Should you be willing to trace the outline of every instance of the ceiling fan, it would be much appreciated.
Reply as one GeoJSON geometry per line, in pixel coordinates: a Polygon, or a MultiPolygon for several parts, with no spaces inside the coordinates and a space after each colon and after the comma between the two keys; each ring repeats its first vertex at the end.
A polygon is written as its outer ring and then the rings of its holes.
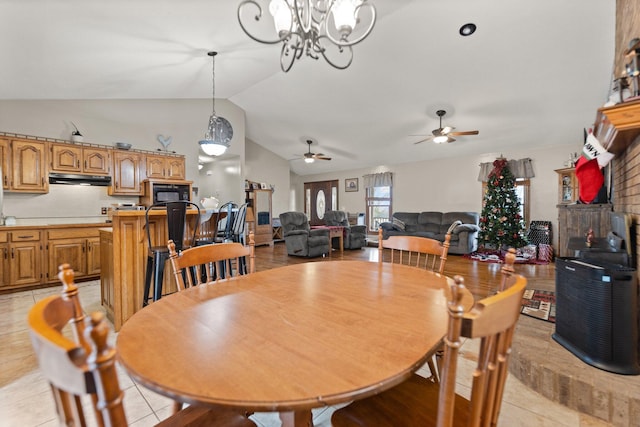
{"type": "Polygon", "coordinates": [[[309,150],[311,150],[311,144],[314,142],[311,140],[305,140],[308,145],[308,152],[304,154],[304,161],[307,163],[312,163],[316,160],[331,160],[331,158],[329,157],[324,156],[324,154],[320,153],[313,153],[309,150]]]}
{"type": "Polygon", "coordinates": [[[455,141],[454,136],[475,135],[479,134],[479,130],[467,131],[452,131],[456,128],[448,126],[442,127],[442,117],[446,114],[446,110],[437,110],[436,113],[440,120],[439,128],[432,131],[432,135],[428,136],[428,137],[414,143],[414,144],[418,144],[426,141],[431,140],[436,143],[449,143],[455,141]]]}

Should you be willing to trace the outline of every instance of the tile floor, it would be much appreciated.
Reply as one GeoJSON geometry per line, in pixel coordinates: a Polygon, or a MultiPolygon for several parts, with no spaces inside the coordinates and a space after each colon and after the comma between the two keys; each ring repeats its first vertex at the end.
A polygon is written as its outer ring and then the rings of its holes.
{"type": "MultiPolygon", "coordinates": [[[[48,385],[39,372],[28,336],[26,321],[28,310],[38,300],[53,293],[59,292],[59,287],[29,291],[0,296],[0,426],[13,427],[58,426],[55,410],[48,385]]],[[[511,375],[508,380],[500,418],[498,425],[502,427],[543,427],[550,426],[597,427],[609,424],[568,409],[561,405],[548,400],[524,386],[511,375]]],[[[130,424],[136,427],[152,426],[170,414],[171,400],[135,384],[124,371],[120,370],[121,387],[125,390],[125,408],[130,424]]],[[[79,283],[82,306],[88,311],[101,310],[99,281],[79,283]]],[[[460,369],[461,379],[469,378],[476,353],[476,342],[466,342],[462,349],[460,369]]],[[[335,407],[314,409],[314,425],[322,427],[329,427],[331,415],[335,407]]],[[[277,414],[269,413],[251,416],[260,427],[280,426],[277,414]]],[[[462,394],[468,390],[467,382],[460,381],[458,391],[462,394]]]]}

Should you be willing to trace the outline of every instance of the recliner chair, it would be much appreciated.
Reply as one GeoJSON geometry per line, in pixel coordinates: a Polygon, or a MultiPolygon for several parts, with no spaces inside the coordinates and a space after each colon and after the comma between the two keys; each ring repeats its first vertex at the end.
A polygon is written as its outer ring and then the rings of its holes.
{"type": "MultiPolygon", "coordinates": [[[[344,234],[343,238],[344,242],[344,249],[361,249],[366,243],[366,225],[356,225],[350,226],[347,213],[343,211],[327,211],[324,216],[325,224],[328,226],[344,226],[344,234]]],[[[339,249],[335,246],[340,243],[334,243],[334,248],[339,249]]],[[[335,242],[339,242],[337,238],[335,242]]]]}
{"type": "Polygon", "coordinates": [[[328,254],[330,250],[329,229],[311,229],[306,215],[301,212],[286,212],[279,215],[283,231],[283,235],[288,255],[308,257],[314,257],[328,254]]]}

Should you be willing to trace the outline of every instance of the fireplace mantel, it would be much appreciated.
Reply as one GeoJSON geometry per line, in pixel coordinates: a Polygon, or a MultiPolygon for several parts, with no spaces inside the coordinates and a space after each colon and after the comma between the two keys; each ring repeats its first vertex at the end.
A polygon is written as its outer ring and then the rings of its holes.
{"type": "Polygon", "coordinates": [[[595,126],[594,134],[607,151],[617,155],[622,153],[640,134],[640,100],[633,100],[635,101],[625,102],[609,107],[603,107],[598,110],[595,126]]]}

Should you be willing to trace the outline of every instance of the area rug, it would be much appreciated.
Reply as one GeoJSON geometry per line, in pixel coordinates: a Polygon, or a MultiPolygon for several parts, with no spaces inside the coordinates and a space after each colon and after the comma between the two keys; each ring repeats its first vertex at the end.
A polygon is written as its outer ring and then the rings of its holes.
{"type": "MultiPolygon", "coordinates": [[[[499,251],[489,251],[485,250],[483,251],[478,251],[463,255],[463,258],[484,262],[497,263],[504,263],[504,258],[503,254],[499,251]]],[[[519,264],[524,264],[545,265],[550,263],[547,261],[538,259],[534,257],[527,257],[519,255],[516,258],[515,262],[519,264]]]]}
{"type": "Polygon", "coordinates": [[[555,293],[552,291],[545,291],[532,289],[525,291],[522,301],[521,313],[525,315],[550,322],[555,323],[556,309],[556,304],[555,293]]]}

